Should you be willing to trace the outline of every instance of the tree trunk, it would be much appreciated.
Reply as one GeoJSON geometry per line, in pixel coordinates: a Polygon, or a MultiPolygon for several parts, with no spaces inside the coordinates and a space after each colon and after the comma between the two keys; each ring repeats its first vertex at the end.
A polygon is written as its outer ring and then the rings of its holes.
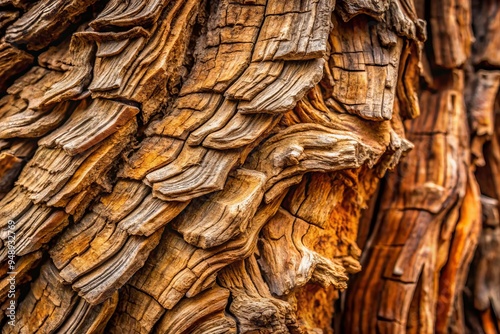
{"type": "Polygon", "coordinates": [[[0,205],[0,301],[2,333],[366,333],[500,333],[500,132],[494,124],[500,121],[500,2],[496,0],[301,0],[0,0],[0,205]]]}

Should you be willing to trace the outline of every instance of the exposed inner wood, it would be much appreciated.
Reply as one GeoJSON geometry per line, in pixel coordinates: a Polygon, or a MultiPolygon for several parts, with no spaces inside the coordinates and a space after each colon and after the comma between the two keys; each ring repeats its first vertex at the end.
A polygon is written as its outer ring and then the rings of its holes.
{"type": "Polygon", "coordinates": [[[0,287],[0,321],[3,333],[291,333],[295,334],[368,333],[500,333],[500,55],[500,3],[496,0],[127,0],[0,0],[0,287]],[[15,292],[9,279],[15,271],[15,292]],[[14,302],[15,320],[8,315],[14,302]]]}

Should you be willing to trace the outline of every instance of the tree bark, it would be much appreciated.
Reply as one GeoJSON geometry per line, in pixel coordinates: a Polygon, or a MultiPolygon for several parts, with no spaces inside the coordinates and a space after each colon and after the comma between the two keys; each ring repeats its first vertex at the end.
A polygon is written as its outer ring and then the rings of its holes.
{"type": "Polygon", "coordinates": [[[0,0],[0,293],[2,333],[413,333],[500,333],[500,132],[498,126],[500,111],[500,3],[496,0],[349,0],[107,0],[0,0]]]}

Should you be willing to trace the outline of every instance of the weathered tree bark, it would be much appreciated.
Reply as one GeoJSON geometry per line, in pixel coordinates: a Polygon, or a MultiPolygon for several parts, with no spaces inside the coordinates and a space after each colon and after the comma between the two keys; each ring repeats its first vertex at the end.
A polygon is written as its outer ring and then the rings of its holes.
{"type": "Polygon", "coordinates": [[[412,333],[500,333],[500,129],[500,36],[500,2],[496,0],[289,0],[0,0],[0,261],[0,301],[2,333],[331,333],[412,333]]]}

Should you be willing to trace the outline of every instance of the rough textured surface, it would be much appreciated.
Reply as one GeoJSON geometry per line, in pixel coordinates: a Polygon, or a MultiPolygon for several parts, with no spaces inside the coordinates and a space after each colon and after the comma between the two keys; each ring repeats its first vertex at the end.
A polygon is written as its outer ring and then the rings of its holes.
{"type": "Polygon", "coordinates": [[[500,333],[499,254],[500,149],[498,128],[500,73],[500,6],[498,1],[424,0],[128,0],[0,0],[0,319],[3,333],[283,333],[304,334],[335,333],[500,333]],[[8,306],[15,301],[16,321],[10,323],[8,306]],[[16,270],[16,292],[11,294],[9,276],[16,270]]]}

